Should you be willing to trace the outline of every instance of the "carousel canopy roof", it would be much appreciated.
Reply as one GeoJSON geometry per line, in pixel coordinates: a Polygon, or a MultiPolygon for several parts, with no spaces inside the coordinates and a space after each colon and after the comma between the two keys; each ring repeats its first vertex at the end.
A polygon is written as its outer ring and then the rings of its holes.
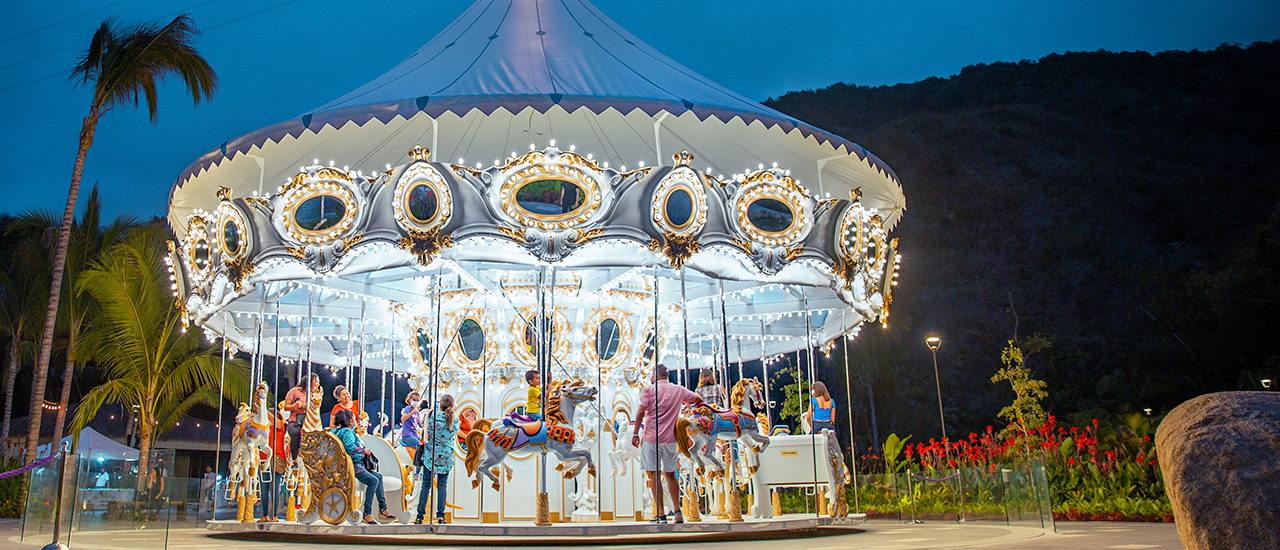
{"type": "Polygon", "coordinates": [[[218,187],[229,187],[236,196],[267,195],[315,158],[372,171],[408,162],[404,152],[416,145],[430,146],[437,161],[502,159],[530,143],[540,149],[553,139],[618,165],[669,164],[672,153],[689,149],[700,168],[725,175],[754,170],[758,164],[776,162],[815,194],[847,198],[851,190],[861,187],[864,204],[883,213],[887,229],[896,224],[906,204],[895,174],[884,163],[857,144],[811,126],[730,91],[658,53],[585,1],[480,0],[418,51],[380,77],[310,112],[227,142],[196,160],[181,174],[171,193],[170,222],[181,238],[187,219],[197,209],[213,209],[218,187]]]}

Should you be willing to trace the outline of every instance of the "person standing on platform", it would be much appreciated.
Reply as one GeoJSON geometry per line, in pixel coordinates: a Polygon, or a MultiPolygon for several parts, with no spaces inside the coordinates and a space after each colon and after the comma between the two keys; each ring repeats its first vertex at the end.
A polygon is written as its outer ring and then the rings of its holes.
{"type": "Polygon", "coordinates": [[[436,515],[435,519],[437,524],[444,524],[447,495],[447,481],[455,460],[455,441],[459,428],[459,421],[454,412],[454,398],[448,394],[440,395],[438,407],[423,418],[421,452],[422,462],[425,469],[418,500],[417,514],[414,524],[423,524],[434,481],[437,495],[436,515]]]}
{"type": "Polygon", "coordinates": [[[703,401],[714,408],[725,411],[728,407],[728,400],[726,392],[723,386],[716,381],[713,369],[702,369],[700,373],[698,385],[696,392],[703,401]]]}
{"type": "Polygon", "coordinates": [[[653,500],[656,506],[656,514],[650,523],[666,523],[666,516],[660,490],[659,470],[675,505],[674,518],[675,523],[684,523],[684,517],[679,508],[679,489],[675,473],[678,468],[677,448],[675,430],[676,420],[682,404],[696,405],[703,402],[699,395],[684,387],[672,384],[668,380],[668,368],[660,363],[654,369],[654,384],[643,388],[640,397],[640,404],[633,426],[632,445],[640,447],[641,468],[650,474],[652,481],[653,500]],[[641,445],[640,424],[643,420],[643,443],[641,445]]]}
{"type": "MultiPolygon", "coordinates": [[[[353,413],[353,418],[360,419],[360,408],[358,400],[352,400],[350,392],[345,386],[340,385],[334,388],[333,394],[337,401],[331,412],[330,419],[330,430],[336,429],[335,417],[337,412],[341,410],[347,410],[353,413]]],[[[352,427],[355,427],[354,421],[352,427]]]]}
{"type": "Polygon", "coordinates": [[[527,417],[535,421],[542,419],[541,398],[541,384],[540,373],[536,370],[528,370],[525,375],[526,381],[529,385],[525,409],[527,417]]]}
{"type": "Polygon", "coordinates": [[[825,430],[835,431],[835,426],[833,420],[834,403],[828,390],[823,382],[817,381],[812,384],[811,391],[811,410],[805,413],[811,429],[811,433],[817,434],[825,430]]]}

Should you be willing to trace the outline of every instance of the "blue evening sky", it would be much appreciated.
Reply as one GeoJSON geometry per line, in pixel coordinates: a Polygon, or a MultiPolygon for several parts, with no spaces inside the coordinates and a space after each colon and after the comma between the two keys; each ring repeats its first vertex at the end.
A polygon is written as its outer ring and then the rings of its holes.
{"type": "MultiPolygon", "coordinates": [[[[66,80],[67,71],[103,17],[110,14],[129,22],[172,17],[175,12],[187,10],[205,32],[198,46],[222,77],[215,101],[195,108],[178,84],[162,89],[158,124],[151,126],[144,111],[124,108],[104,116],[87,161],[82,198],[95,181],[101,185],[108,214],[165,215],[168,193],[176,175],[198,156],[235,137],[306,112],[378,76],[420,47],[468,7],[470,0],[408,1],[268,0],[45,0],[4,2],[0,10],[0,162],[8,174],[0,182],[1,212],[17,213],[35,208],[62,211],[82,120],[91,95],[66,80]]],[[[820,88],[839,81],[872,86],[954,75],[965,65],[1038,58],[1057,51],[1211,49],[1221,44],[1280,39],[1280,4],[1274,0],[1156,1],[897,0],[888,2],[719,0],[597,0],[595,4],[615,21],[663,53],[722,85],[759,101],[791,90],[820,88]]]]}

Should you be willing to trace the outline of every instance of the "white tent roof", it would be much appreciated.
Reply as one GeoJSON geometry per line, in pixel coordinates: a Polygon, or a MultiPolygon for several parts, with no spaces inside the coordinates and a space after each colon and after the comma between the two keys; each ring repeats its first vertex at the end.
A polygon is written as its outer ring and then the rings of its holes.
{"type": "Polygon", "coordinates": [[[193,162],[179,177],[171,193],[170,222],[181,237],[186,219],[196,208],[213,209],[218,187],[230,187],[236,197],[269,193],[315,158],[370,172],[407,162],[406,152],[416,144],[432,148],[432,160],[488,163],[528,149],[528,143],[543,148],[552,139],[618,165],[670,164],[671,155],[685,148],[696,156],[695,165],[730,175],[776,162],[812,191],[847,199],[850,189],[862,188],[864,206],[878,208],[891,228],[905,209],[905,198],[895,174],[882,161],[852,142],[803,123],[717,85],[650,48],[584,0],[480,0],[425,46],[377,79],[308,113],[229,141],[193,162]]]}
{"type": "MultiPolygon", "coordinates": [[[[100,457],[112,459],[125,459],[134,460],[138,459],[138,450],[119,443],[89,427],[85,427],[80,431],[79,440],[74,449],[77,454],[91,458],[100,457]]],[[[37,455],[46,457],[51,451],[51,444],[39,446],[37,455]]],[[[61,442],[70,444],[74,437],[70,435],[63,438],[61,442]]]]}

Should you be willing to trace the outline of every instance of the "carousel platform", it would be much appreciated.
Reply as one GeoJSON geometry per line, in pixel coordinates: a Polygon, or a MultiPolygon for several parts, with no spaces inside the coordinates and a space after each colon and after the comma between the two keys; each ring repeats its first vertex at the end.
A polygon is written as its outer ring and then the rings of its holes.
{"type": "Polygon", "coordinates": [[[662,525],[636,522],[564,523],[539,527],[530,522],[515,521],[492,524],[462,522],[442,525],[409,525],[398,523],[375,525],[352,525],[304,524],[284,522],[268,523],[243,523],[227,521],[207,522],[207,529],[214,532],[211,536],[224,539],[267,542],[316,542],[376,545],[482,545],[486,546],[640,544],[742,540],[759,540],[763,538],[798,538],[845,534],[866,519],[860,514],[848,517],[836,518],[797,514],[768,519],[733,522],[718,520],[662,525]]]}

